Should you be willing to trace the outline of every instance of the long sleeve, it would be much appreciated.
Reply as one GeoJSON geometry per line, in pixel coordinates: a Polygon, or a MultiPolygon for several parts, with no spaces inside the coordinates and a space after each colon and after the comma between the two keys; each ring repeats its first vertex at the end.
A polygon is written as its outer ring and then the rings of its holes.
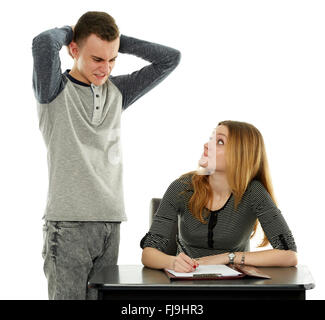
{"type": "Polygon", "coordinates": [[[252,209],[255,213],[262,227],[262,228],[271,244],[274,249],[287,250],[297,251],[297,249],[294,238],[281,212],[273,201],[270,195],[265,188],[261,182],[254,180],[251,184],[251,189],[250,193],[252,209]]]}
{"type": "Polygon", "coordinates": [[[51,29],[43,32],[33,39],[32,47],[33,61],[34,59],[33,70],[33,88],[36,99],[41,103],[49,103],[64,89],[64,80],[62,75],[60,58],[59,53],[63,45],[68,45],[72,40],[73,32],[71,26],[63,26],[65,27],[51,29]]]}
{"type": "Polygon", "coordinates": [[[110,80],[118,87],[121,92],[123,97],[122,108],[124,110],[141,97],[156,86],[170,74],[176,67],[179,63],[181,55],[178,50],[158,44],[122,35],[120,37],[120,45],[119,52],[134,55],[145,60],[150,62],[150,64],[130,74],[115,76],[111,76],[110,80]]]}
{"type": "Polygon", "coordinates": [[[178,215],[180,211],[182,200],[180,194],[184,189],[184,185],[177,179],[171,183],[164,195],[162,199],[155,215],[154,215],[152,224],[149,231],[142,239],[140,243],[141,248],[148,247],[152,247],[164,252],[166,251],[169,241],[174,233],[175,228],[177,227],[178,219],[178,215]]]}

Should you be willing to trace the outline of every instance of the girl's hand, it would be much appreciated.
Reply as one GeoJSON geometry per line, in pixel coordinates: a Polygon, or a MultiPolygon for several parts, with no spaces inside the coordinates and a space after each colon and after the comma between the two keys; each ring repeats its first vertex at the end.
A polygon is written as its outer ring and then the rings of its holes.
{"type": "Polygon", "coordinates": [[[193,272],[197,268],[199,264],[196,260],[191,258],[185,254],[181,252],[180,254],[175,257],[174,258],[173,263],[173,267],[172,269],[177,272],[193,272]]]}

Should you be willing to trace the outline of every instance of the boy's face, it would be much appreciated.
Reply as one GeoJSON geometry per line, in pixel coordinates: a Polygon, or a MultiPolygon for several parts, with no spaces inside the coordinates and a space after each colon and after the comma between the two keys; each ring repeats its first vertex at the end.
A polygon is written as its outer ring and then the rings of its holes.
{"type": "Polygon", "coordinates": [[[120,39],[119,37],[114,40],[109,42],[101,39],[93,33],[87,39],[86,38],[80,47],[75,42],[71,42],[69,45],[70,52],[74,59],[74,66],[70,73],[74,77],[78,80],[88,84],[92,83],[97,86],[104,84],[108,78],[115,64],[115,60],[118,54],[120,39]]]}

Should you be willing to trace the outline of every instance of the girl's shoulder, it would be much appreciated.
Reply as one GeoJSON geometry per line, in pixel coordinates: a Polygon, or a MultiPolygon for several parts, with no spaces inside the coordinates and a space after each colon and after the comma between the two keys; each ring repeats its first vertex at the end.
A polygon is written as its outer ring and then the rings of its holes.
{"type": "Polygon", "coordinates": [[[270,203],[274,204],[272,203],[274,202],[270,194],[262,182],[256,179],[253,179],[249,184],[246,191],[248,194],[251,204],[270,203]]]}
{"type": "Polygon", "coordinates": [[[264,189],[265,190],[266,190],[262,182],[256,179],[252,179],[247,188],[247,190],[253,192],[251,191],[256,192],[264,189]]]}

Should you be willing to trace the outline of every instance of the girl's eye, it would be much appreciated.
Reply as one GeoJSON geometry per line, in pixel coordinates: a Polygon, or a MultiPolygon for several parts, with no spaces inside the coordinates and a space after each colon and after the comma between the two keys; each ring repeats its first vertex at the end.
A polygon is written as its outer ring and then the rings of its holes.
{"type": "Polygon", "coordinates": [[[222,139],[218,139],[217,144],[221,144],[219,142],[221,141],[223,145],[224,143],[222,139]]]}

